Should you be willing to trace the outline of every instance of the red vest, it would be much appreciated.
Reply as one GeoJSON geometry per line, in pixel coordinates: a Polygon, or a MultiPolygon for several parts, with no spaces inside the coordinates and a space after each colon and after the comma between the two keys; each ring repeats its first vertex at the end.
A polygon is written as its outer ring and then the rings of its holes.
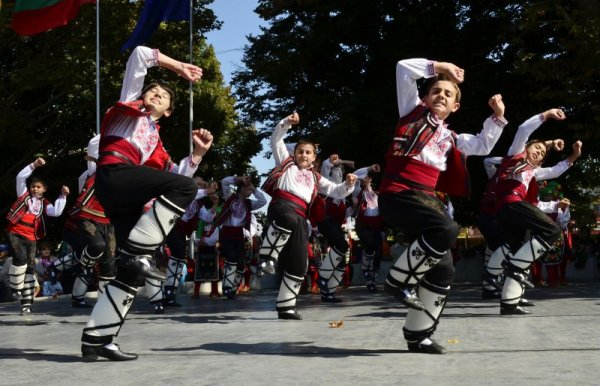
{"type": "Polygon", "coordinates": [[[105,216],[104,209],[96,197],[94,184],[95,180],[95,174],[88,177],[85,182],[81,192],[76,201],[73,207],[68,214],[75,219],[78,218],[84,218],[100,223],[107,224],[111,221],[105,216]]]}
{"type": "Polygon", "coordinates": [[[29,192],[27,192],[22,195],[14,202],[9,211],[6,218],[8,221],[7,232],[14,233],[23,236],[30,240],[39,240],[45,237],[46,233],[45,218],[45,213],[46,207],[49,203],[48,199],[42,198],[42,207],[38,216],[28,212],[28,207],[26,201],[29,197],[31,197],[29,192]]]}
{"type": "MultiPolygon", "coordinates": [[[[412,157],[419,154],[433,135],[437,127],[437,119],[425,105],[419,105],[405,117],[401,118],[397,126],[391,146],[386,155],[386,165],[382,182],[379,189],[380,193],[396,193],[409,189],[424,190],[433,195],[435,190],[456,196],[468,196],[470,192],[470,180],[466,165],[466,157],[453,145],[447,158],[446,171],[441,171],[412,157]]],[[[453,139],[456,140],[456,134],[453,132],[453,139]]]]}
{"type": "Polygon", "coordinates": [[[537,182],[535,178],[532,178],[527,188],[521,181],[511,178],[514,175],[533,169],[533,166],[529,165],[525,160],[525,152],[522,153],[509,157],[504,158],[498,170],[498,179],[496,191],[497,201],[497,209],[508,203],[523,201],[536,205],[538,200],[537,196],[538,194],[537,182]]]}
{"type": "MultiPolygon", "coordinates": [[[[101,130],[101,138],[99,146],[99,160],[98,165],[102,165],[120,163],[128,163],[127,161],[118,156],[108,154],[102,155],[106,152],[115,152],[126,158],[131,164],[139,165],[141,161],[141,153],[136,147],[123,138],[114,136],[105,136],[106,128],[114,125],[118,125],[123,115],[128,116],[135,116],[140,117],[145,116],[149,116],[150,112],[144,112],[140,110],[143,104],[142,99],[129,102],[119,102],[109,109],[106,113],[102,121],[101,130]]],[[[156,124],[156,129],[159,130],[158,124],[156,124]]]]}

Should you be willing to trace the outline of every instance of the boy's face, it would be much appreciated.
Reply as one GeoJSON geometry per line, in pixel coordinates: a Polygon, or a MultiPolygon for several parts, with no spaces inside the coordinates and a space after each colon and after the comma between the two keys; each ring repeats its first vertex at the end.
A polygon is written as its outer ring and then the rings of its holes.
{"type": "Polygon", "coordinates": [[[298,167],[301,169],[306,169],[310,167],[315,160],[316,156],[315,149],[313,145],[307,143],[305,144],[301,144],[296,147],[294,154],[294,158],[298,167]]]}
{"type": "Polygon", "coordinates": [[[46,191],[46,186],[40,182],[35,182],[31,184],[30,185],[30,194],[36,197],[42,197],[43,195],[46,191]]]}
{"type": "Polygon", "coordinates": [[[526,155],[527,161],[530,165],[535,166],[541,166],[545,157],[547,149],[544,143],[540,142],[536,142],[529,145],[526,150],[526,155]]]}
{"type": "Polygon", "coordinates": [[[40,250],[40,256],[43,257],[49,257],[51,253],[51,252],[50,248],[45,247],[40,250]]]}
{"type": "Polygon", "coordinates": [[[200,189],[206,189],[209,187],[209,183],[205,181],[200,177],[194,177],[194,182],[195,180],[196,186],[200,189]]]}
{"type": "Polygon", "coordinates": [[[147,91],[143,96],[143,101],[146,108],[151,114],[152,118],[158,119],[164,116],[167,117],[171,114],[170,106],[171,98],[169,93],[164,89],[160,86],[157,85],[147,91]]]}
{"type": "Polygon", "coordinates": [[[438,118],[444,120],[452,113],[458,110],[461,104],[456,101],[457,94],[456,85],[450,81],[440,80],[433,84],[428,94],[424,99],[425,104],[429,107],[430,110],[436,114],[438,118]]]}

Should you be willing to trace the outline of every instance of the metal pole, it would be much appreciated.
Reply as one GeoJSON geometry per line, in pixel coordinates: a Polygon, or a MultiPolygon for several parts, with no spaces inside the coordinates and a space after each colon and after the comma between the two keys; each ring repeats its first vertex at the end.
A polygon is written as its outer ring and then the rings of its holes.
{"type": "MultiPolygon", "coordinates": [[[[190,154],[193,150],[193,141],[192,137],[193,123],[193,83],[191,80],[189,83],[189,144],[190,154]]],[[[193,16],[193,0],[190,0],[189,4],[190,8],[189,31],[189,63],[193,63],[193,16]]],[[[195,262],[194,237],[190,237],[189,244],[189,255],[191,260],[195,262]]]]}
{"type": "Polygon", "coordinates": [[[99,19],[99,14],[100,0],[97,0],[96,3],[96,134],[100,134],[100,52],[99,19]]]}

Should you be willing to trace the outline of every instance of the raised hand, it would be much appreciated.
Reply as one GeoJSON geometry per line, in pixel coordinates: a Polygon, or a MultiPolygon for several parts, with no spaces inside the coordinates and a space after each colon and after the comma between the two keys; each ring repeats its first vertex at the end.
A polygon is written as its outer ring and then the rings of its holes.
{"type": "Polygon", "coordinates": [[[70,193],[70,191],[68,187],[64,185],[63,185],[61,189],[61,192],[63,196],[68,196],[70,193]]]}
{"type": "MultiPolygon", "coordinates": [[[[211,200],[212,200],[212,196],[219,188],[219,186],[217,182],[212,182],[206,190],[207,195],[210,196],[211,200]]],[[[216,196],[217,198],[217,203],[218,201],[218,196],[216,196]]]]}
{"type": "Polygon", "coordinates": [[[566,115],[562,109],[561,109],[556,108],[545,111],[543,114],[545,120],[552,119],[558,120],[562,120],[566,119],[566,115]]]}
{"type": "Polygon", "coordinates": [[[177,73],[182,77],[190,81],[195,82],[201,79],[203,72],[201,68],[195,65],[187,63],[181,63],[181,67],[177,73]]]}
{"type": "Polygon", "coordinates": [[[501,94],[495,94],[488,100],[488,104],[492,109],[494,113],[494,115],[498,118],[500,118],[504,116],[505,108],[504,102],[503,102],[501,94]]]}
{"type": "Polygon", "coordinates": [[[381,171],[380,165],[378,164],[374,164],[370,166],[369,169],[371,172],[378,173],[381,171]]]}
{"type": "Polygon", "coordinates": [[[464,81],[465,70],[457,66],[452,63],[446,62],[434,62],[434,69],[437,74],[443,74],[447,76],[451,82],[460,83],[464,81]]]}
{"type": "Polygon", "coordinates": [[[553,141],[553,146],[554,150],[558,151],[562,151],[564,148],[564,140],[562,139],[556,139],[554,140],[553,141]]]}
{"type": "Polygon", "coordinates": [[[298,113],[294,111],[293,113],[286,118],[289,124],[291,125],[295,125],[299,124],[300,121],[300,117],[298,113]]]}
{"type": "Polygon", "coordinates": [[[348,187],[349,185],[349,187],[354,185],[357,179],[357,176],[349,173],[349,174],[346,175],[345,182],[348,187]]]}
{"type": "Polygon", "coordinates": [[[204,156],[210,148],[213,142],[213,137],[210,131],[200,128],[202,129],[192,130],[192,139],[194,143],[194,149],[193,151],[194,155],[204,156]]]}
{"type": "Polygon", "coordinates": [[[39,166],[43,166],[47,163],[46,162],[43,158],[39,157],[33,162],[33,164],[34,168],[41,167],[39,166]]]}

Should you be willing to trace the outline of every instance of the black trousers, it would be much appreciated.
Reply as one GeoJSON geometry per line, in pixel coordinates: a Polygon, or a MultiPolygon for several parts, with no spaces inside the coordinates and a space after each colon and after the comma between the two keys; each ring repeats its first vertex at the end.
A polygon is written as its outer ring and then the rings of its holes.
{"type": "Polygon", "coordinates": [[[528,231],[532,237],[539,238],[549,245],[554,244],[560,237],[561,231],[557,224],[547,215],[538,208],[529,203],[524,201],[505,204],[498,210],[497,219],[500,226],[513,253],[515,253],[522,245],[528,231]]]}
{"type": "Polygon", "coordinates": [[[118,248],[123,246],[133,228],[143,213],[143,206],[152,199],[163,196],[169,201],[183,209],[195,198],[197,187],[191,178],[173,173],[162,171],[145,166],[122,164],[98,166],[95,183],[96,195],[105,210],[105,214],[109,217],[114,228],[118,248]]]}
{"type": "Polygon", "coordinates": [[[382,254],[382,244],[383,242],[382,229],[376,228],[371,228],[357,222],[355,228],[355,230],[359,239],[362,243],[364,248],[364,252],[370,255],[374,254],[374,267],[375,269],[379,268],[381,260],[382,254]]]}
{"type": "Polygon", "coordinates": [[[326,217],[323,221],[318,223],[317,226],[320,233],[324,236],[327,241],[328,245],[333,248],[338,252],[343,255],[347,252],[348,248],[348,243],[346,239],[345,235],[342,229],[342,223],[337,219],[326,217]]]}
{"type": "Polygon", "coordinates": [[[399,193],[379,195],[378,202],[381,213],[386,223],[397,228],[407,236],[411,242],[420,238],[433,249],[426,253],[433,255],[445,252],[438,264],[425,274],[424,278],[432,284],[443,287],[450,286],[454,277],[454,268],[450,249],[453,245],[459,233],[459,225],[449,217],[442,202],[434,196],[428,194],[421,191],[407,190],[399,193]]]}
{"type": "Polygon", "coordinates": [[[308,266],[308,227],[306,218],[297,213],[294,207],[290,204],[281,200],[273,200],[268,207],[267,220],[269,225],[264,228],[266,233],[270,224],[274,222],[279,226],[292,232],[287,243],[283,248],[278,259],[278,264],[282,270],[294,276],[303,277],[306,273],[308,266]]]}
{"type": "Polygon", "coordinates": [[[77,256],[81,256],[82,251],[87,247],[88,253],[93,256],[97,256],[102,253],[100,260],[100,275],[106,277],[111,277],[115,276],[115,257],[116,243],[113,226],[110,224],[100,223],[89,219],[79,218],[67,222],[63,231],[63,240],[70,245],[77,256]]]}
{"type": "Polygon", "coordinates": [[[485,239],[489,249],[493,251],[500,247],[505,241],[504,233],[502,229],[498,223],[495,215],[483,212],[479,215],[477,224],[478,228],[485,239]]]}
{"type": "Polygon", "coordinates": [[[18,266],[27,265],[26,272],[28,274],[33,274],[34,272],[36,249],[37,241],[30,240],[18,234],[9,232],[8,231],[7,235],[13,251],[14,250],[13,265],[18,266]]]}

